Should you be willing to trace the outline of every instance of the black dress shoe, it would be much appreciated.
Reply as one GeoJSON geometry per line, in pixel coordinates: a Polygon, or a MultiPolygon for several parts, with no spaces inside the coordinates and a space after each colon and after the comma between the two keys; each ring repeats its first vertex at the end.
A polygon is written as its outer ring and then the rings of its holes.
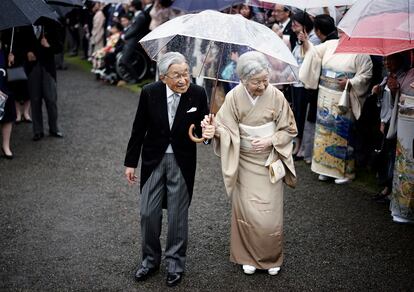
{"type": "Polygon", "coordinates": [[[39,134],[34,134],[33,139],[32,137],[33,141],[38,141],[44,137],[44,134],[42,133],[37,133],[39,134]]]}
{"type": "Polygon", "coordinates": [[[14,158],[13,154],[10,155],[6,154],[4,150],[2,149],[4,148],[1,148],[2,156],[3,157],[9,160],[13,159],[14,158]]]}
{"type": "Polygon", "coordinates": [[[167,286],[171,287],[175,286],[181,282],[182,277],[182,273],[168,273],[167,276],[167,281],[166,279],[167,286]]]}
{"type": "Polygon", "coordinates": [[[140,268],[136,271],[135,276],[135,280],[138,281],[143,281],[147,280],[150,276],[154,275],[159,269],[159,267],[151,268],[140,266],[140,268]]]}
{"type": "Polygon", "coordinates": [[[59,131],[55,132],[53,131],[49,131],[50,136],[53,137],[59,138],[63,138],[63,134],[59,131]]]}

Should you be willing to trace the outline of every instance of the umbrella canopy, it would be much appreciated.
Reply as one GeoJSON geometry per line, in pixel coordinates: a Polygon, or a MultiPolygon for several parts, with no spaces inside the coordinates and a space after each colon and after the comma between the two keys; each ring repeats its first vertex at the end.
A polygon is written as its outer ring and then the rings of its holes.
{"type": "Polygon", "coordinates": [[[383,56],[414,48],[414,0],[400,1],[376,0],[359,1],[351,8],[341,21],[338,26],[346,35],[342,37],[336,52],[347,53],[362,53],[383,56]]]}
{"type": "MultiPolygon", "coordinates": [[[[294,7],[296,7],[302,9],[314,8],[325,7],[339,6],[346,5],[351,5],[358,1],[359,0],[263,0],[262,2],[278,4],[287,5],[294,7]]],[[[258,1],[248,0],[248,2],[252,1],[251,3],[257,2],[258,1]]]]}
{"type": "Polygon", "coordinates": [[[45,3],[56,5],[62,6],[77,7],[83,7],[83,1],[81,0],[44,0],[47,2],[45,3]]]}
{"type": "Polygon", "coordinates": [[[221,11],[229,7],[246,2],[243,0],[208,0],[210,1],[202,0],[175,0],[172,6],[171,5],[172,8],[182,10],[188,12],[197,12],[210,9],[213,10],[221,11]]]}
{"type": "Polygon", "coordinates": [[[8,28],[36,24],[43,18],[46,18],[58,21],[58,17],[57,13],[50,8],[47,4],[42,1],[36,0],[0,0],[0,10],[3,13],[0,13],[0,31],[8,28]]]}
{"type": "Polygon", "coordinates": [[[249,50],[261,51],[267,57],[271,66],[271,72],[270,83],[275,84],[283,84],[296,82],[296,77],[292,66],[298,66],[295,59],[286,45],[272,30],[261,24],[246,19],[240,15],[231,15],[209,10],[196,14],[188,14],[173,19],[161,25],[140,40],[141,44],[152,59],[156,60],[167,51],[177,51],[186,56],[194,77],[201,77],[215,79],[228,82],[240,82],[234,71],[238,56],[249,50]]]}

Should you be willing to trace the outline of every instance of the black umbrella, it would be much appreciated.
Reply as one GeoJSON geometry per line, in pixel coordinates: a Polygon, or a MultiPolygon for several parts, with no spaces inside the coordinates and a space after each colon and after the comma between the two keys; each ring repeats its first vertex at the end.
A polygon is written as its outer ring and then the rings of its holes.
{"type": "Polygon", "coordinates": [[[51,19],[58,22],[58,17],[57,13],[50,8],[47,4],[40,0],[0,0],[0,30],[9,29],[7,28],[37,24],[44,18],[51,19]]]}
{"type": "Polygon", "coordinates": [[[45,3],[52,4],[61,6],[78,7],[83,7],[83,1],[81,0],[44,0],[47,2],[45,3]]]}

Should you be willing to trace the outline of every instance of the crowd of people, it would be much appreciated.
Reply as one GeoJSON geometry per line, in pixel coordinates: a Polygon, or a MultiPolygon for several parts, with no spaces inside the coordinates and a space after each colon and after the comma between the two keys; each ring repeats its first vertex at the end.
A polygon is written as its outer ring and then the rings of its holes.
{"type": "MultiPolygon", "coordinates": [[[[217,116],[207,114],[207,99],[211,101],[211,80],[192,80],[189,62],[180,53],[165,54],[159,61],[157,69],[137,42],[161,24],[184,13],[171,8],[173,1],[154,0],[132,0],[130,4],[107,4],[88,0],[83,9],[75,9],[62,17],[63,28],[48,22],[38,26],[16,28],[1,32],[0,66],[2,70],[23,68],[23,76],[7,79],[6,74],[0,74],[0,96],[8,96],[1,119],[3,157],[13,159],[10,141],[13,123],[33,123],[33,141],[39,141],[44,137],[42,104],[45,100],[50,136],[63,138],[58,122],[56,79],[56,68],[64,69],[65,65],[57,55],[62,54],[64,42],[68,44],[71,55],[78,55],[82,48],[82,58],[91,62],[95,76],[111,83],[136,82],[158,70],[160,80],[143,88],[125,163],[129,183],[136,183],[135,173],[141,150],[146,167],[142,169],[141,186],[144,200],[152,193],[163,194],[158,188],[163,182],[177,201],[168,199],[168,206],[176,206],[181,212],[171,213],[172,227],[166,253],[169,260],[170,271],[167,282],[173,285],[179,282],[184,268],[187,239],[187,208],[191,200],[195,169],[195,146],[188,141],[186,127],[177,128],[174,121],[182,100],[187,100],[187,91],[194,93],[189,110],[192,122],[200,124],[204,138],[213,141],[215,151],[221,158],[225,187],[232,201],[232,223],[231,260],[242,265],[245,274],[252,274],[257,269],[267,269],[271,275],[278,274],[282,261],[282,239],[283,196],[282,181],[291,186],[297,182],[293,162],[303,160],[318,177],[320,181],[347,184],[354,180],[359,169],[369,169],[377,175],[380,187],[373,200],[380,203],[389,203],[393,221],[399,223],[414,223],[414,159],[413,155],[414,121],[414,59],[412,50],[382,57],[359,54],[335,54],[342,33],[337,27],[338,20],[346,13],[346,7],[305,12],[279,4],[266,8],[241,4],[228,8],[225,13],[238,14],[271,28],[287,45],[299,65],[295,72],[297,83],[273,86],[269,85],[272,73],[265,57],[252,51],[229,50],[229,58],[219,73],[224,79],[237,82],[218,84],[226,96],[217,116]],[[160,129],[156,107],[148,107],[149,94],[160,95],[167,85],[168,118],[165,123],[166,129],[160,129]],[[267,205],[266,215],[253,204],[267,205]],[[283,181],[277,174],[281,164],[284,171],[283,181]],[[168,137],[174,130],[181,139],[168,137]],[[260,131],[271,135],[257,138],[260,131]],[[62,31],[67,31],[68,42],[64,40],[62,31]],[[183,174],[168,171],[180,168],[183,174]],[[173,184],[162,181],[165,175],[173,184]],[[266,108],[276,108],[267,114],[266,108]],[[269,182],[269,167],[273,173],[269,182]],[[152,145],[145,144],[152,137],[152,145]],[[262,233],[251,230],[267,230],[262,233]],[[348,98],[344,104],[343,96],[348,98]]],[[[160,211],[164,202],[161,195],[150,209],[141,209],[141,224],[143,232],[143,262],[136,275],[137,280],[144,280],[159,268],[161,252],[159,246],[160,211]]]]}

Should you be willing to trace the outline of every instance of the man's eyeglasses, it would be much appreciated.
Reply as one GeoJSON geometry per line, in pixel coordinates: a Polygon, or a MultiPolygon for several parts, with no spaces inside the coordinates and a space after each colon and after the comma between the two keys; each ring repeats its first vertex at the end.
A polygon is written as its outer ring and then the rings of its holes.
{"type": "Polygon", "coordinates": [[[186,73],[172,73],[171,75],[167,75],[167,73],[165,76],[175,81],[177,81],[181,79],[181,78],[188,79],[189,79],[190,75],[188,72],[184,72],[186,73]]]}

